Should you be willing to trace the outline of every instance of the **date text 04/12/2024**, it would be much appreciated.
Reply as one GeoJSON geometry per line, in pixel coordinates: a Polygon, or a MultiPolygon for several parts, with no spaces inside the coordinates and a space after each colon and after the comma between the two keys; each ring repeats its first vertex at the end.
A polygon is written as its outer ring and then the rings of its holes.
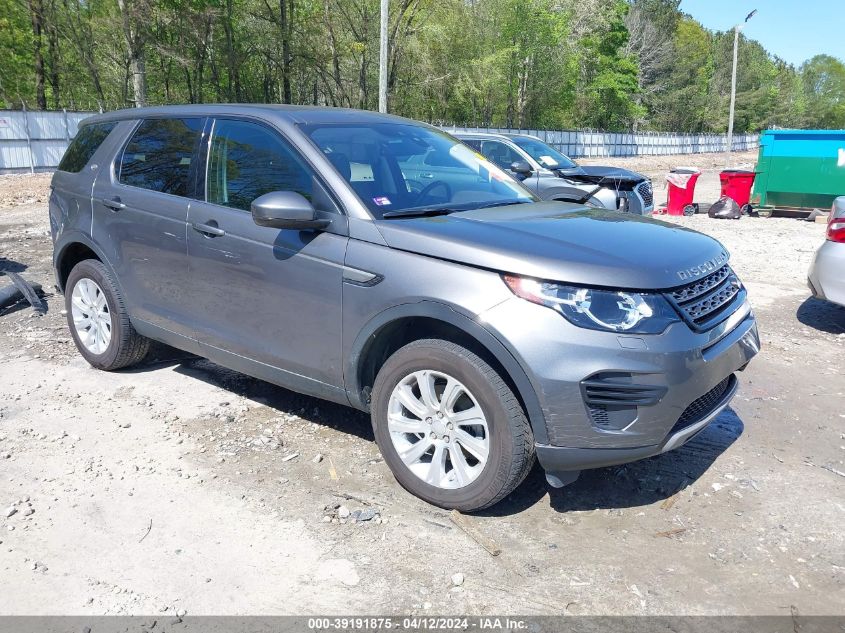
{"type": "Polygon", "coordinates": [[[510,630],[524,630],[528,628],[528,623],[524,620],[502,617],[432,617],[413,616],[401,618],[379,617],[322,618],[308,618],[308,629],[314,631],[347,630],[402,630],[425,631],[510,630]]]}

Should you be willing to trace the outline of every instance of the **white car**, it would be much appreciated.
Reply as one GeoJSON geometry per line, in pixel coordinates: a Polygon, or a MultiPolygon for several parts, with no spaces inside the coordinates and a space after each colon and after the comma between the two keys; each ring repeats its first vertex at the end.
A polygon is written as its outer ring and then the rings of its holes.
{"type": "Polygon", "coordinates": [[[832,207],[826,235],[826,240],[817,251],[808,273],[808,284],[814,296],[840,305],[845,306],[845,196],[840,196],[834,200],[832,207]]]}

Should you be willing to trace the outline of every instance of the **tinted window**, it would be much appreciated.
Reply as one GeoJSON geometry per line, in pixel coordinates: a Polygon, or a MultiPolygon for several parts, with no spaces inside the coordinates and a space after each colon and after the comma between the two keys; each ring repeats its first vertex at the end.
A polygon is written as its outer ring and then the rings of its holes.
{"type": "Polygon", "coordinates": [[[275,191],[295,191],[311,201],[313,184],[312,173],[297,153],[279,135],[263,125],[245,121],[221,120],[215,122],[210,151],[206,184],[207,201],[218,204],[248,211],[253,200],[267,193],[275,191]]]}
{"type": "Polygon", "coordinates": [[[507,174],[471,149],[447,134],[426,126],[398,123],[380,123],[307,125],[303,129],[377,219],[389,212],[433,207],[461,210],[497,204],[508,204],[533,201],[532,195],[507,174]]]}
{"type": "Polygon", "coordinates": [[[188,179],[192,157],[202,128],[203,118],[191,118],[189,119],[152,119],[143,121],[131,138],[122,155],[119,177],[119,181],[124,184],[174,195],[184,196],[188,195],[188,179]]]}
{"type": "Polygon", "coordinates": [[[513,162],[524,160],[520,154],[504,143],[497,141],[483,141],[481,150],[482,154],[498,166],[504,169],[509,169],[513,162]]]}
{"type": "Polygon", "coordinates": [[[469,146],[475,150],[481,152],[481,141],[473,139],[462,139],[462,142],[469,146]]]}
{"type": "Polygon", "coordinates": [[[86,125],[81,127],[65,153],[59,164],[58,169],[62,171],[76,173],[82,170],[111,131],[116,126],[116,122],[109,122],[86,125]]]}

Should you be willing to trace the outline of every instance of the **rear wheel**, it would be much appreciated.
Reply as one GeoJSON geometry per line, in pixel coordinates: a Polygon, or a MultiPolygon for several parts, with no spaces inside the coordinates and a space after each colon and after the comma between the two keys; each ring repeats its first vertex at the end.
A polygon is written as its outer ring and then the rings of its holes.
{"type": "Polygon", "coordinates": [[[741,215],[752,215],[753,213],[753,208],[751,204],[743,204],[740,209],[741,215]]]}
{"type": "Polygon", "coordinates": [[[695,215],[698,211],[698,204],[689,204],[683,207],[683,215],[688,217],[695,215]]]}
{"type": "Polygon", "coordinates": [[[519,402],[501,376],[480,357],[458,344],[438,339],[427,339],[410,343],[393,354],[386,362],[379,373],[373,389],[372,421],[376,438],[386,462],[401,485],[413,494],[435,505],[467,511],[477,510],[493,505],[515,489],[528,473],[534,460],[533,438],[528,421],[519,402]]]}
{"type": "Polygon", "coordinates": [[[65,285],[65,299],[68,324],[75,343],[82,356],[94,367],[104,370],[115,370],[135,364],[145,357],[149,349],[150,341],[136,332],[132,326],[123,300],[115,283],[102,263],[97,260],[89,259],[79,263],[72,269],[65,285]]]}

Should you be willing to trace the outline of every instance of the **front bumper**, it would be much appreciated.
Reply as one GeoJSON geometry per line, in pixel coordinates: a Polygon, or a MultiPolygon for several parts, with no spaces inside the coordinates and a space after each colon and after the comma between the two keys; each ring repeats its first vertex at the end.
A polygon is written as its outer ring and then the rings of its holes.
{"type": "Polygon", "coordinates": [[[537,457],[547,474],[547,478],[552,485],[559,487],[574,481],[581,470],[604,467],[631,462],[661,454],[680,447],[692,439],[711,422],[716,419],[729,404],[738,389],[738,380],[734,374],[728,377],[729,385],[726,391],[711,410],[692,423],[668,434],[659,445],[632,448],[612,449],[567,448],[544,445],[536,445],[537,457]]]}
{"type": "Polygon", "coordinates": [[[566,484],[566,473],[637,460],[679,447],[711,422],[729,403],[738,386],[734,372],[744,368],[761,348],[755,320],[748,304],[744,303],[726,320],[708,332],[695,333],[684,323],[674,324],[660,335],[621,336],[614,333],[591,331],[573,326],[556,312],[515,298],[484,313],[483,319],[507,341],[528,374],[540,402],[545,420],[533,421],[538,459],[547,472],[566,484]],[[620,417],[614,418],[612,412],[596,412],[584,385],[602,384],[596,378],[609,377],[613,386],[639,390],[640,402],[625,409],[620,417]]]}

